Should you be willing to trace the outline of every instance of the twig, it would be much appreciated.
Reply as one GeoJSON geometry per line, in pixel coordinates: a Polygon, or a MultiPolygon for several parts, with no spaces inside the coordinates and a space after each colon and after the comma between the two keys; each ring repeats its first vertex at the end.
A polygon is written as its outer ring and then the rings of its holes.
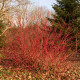
{"type": "Polygon", "coordinates": [[[10,28],[12,27],[7,27],[2,33],[0,36],[0,37],[10,28]]]}

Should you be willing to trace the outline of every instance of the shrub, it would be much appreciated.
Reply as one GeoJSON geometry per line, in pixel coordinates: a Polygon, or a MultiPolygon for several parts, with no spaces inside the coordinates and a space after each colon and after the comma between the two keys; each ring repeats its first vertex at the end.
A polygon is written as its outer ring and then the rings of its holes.
{"type": "Polygon", "coordinates": [[[7,41],[7,48],[3,48],[4,52],[3,53],[5,57],[5,58],[2,59],[0,63],[4,66],[4,65],[10,67],[10,66],[13,67],[19,67],[31,69],[38,69],[36,68],[43,69],[49,69],[49,67],[53,66],[60,67],[60,64],[61,66],[66,59],[68,55],[69,57],[70,52],[70,48],[69,45],[70,47],[69,41],[72,39],[68,37],[68,28],[66,31],[64,36],[62,36],[62,30],[61,28],[59,32],[57,32],[57,28],[55,27],[53,31],[54,32],[51,32],[51,28],[49,26],[48,28],[45,22],[45,25],[42,27],[36,23],[35,25],[31,26],[32,27],[26,26],[24,29],[24,27],[20,25],[18,28],[14,29],[12,29],[6,33],[7,41]]]}
{"type": "Polygon", "coordinates": [[[5,29],[5,25],[3,21],[1,19],[0,21],[0,58],[4,57],[2,53],[3,49],[2,51],[2,47],[5,47],[6,43],[5,42],[6,37],[5,36],[3,33],[4,29],[5,29]]]}
{"type": "Polygon", "coordinates": [[[1,34],[4,32],[2,32],[4,28],[5,25],[4,24],[2,20],[0,20],[0,48],[3,48],[1,47],[5,45],[5,39],[4,41],[5,37],[5,36],[1,34]]]}

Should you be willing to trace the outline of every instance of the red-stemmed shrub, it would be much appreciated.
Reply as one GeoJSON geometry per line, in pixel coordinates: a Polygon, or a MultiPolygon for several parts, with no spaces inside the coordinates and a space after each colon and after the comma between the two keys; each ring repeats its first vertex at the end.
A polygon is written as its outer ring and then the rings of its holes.
{"type": "Polygon", "coordinates": [[[69,56],[70,52],[70,48],[69,45],[70,47],[69,41],[72,39],[67,35],[69,35],[68,30],[70,28],[68,28],[63,36],[62,35],[63,33],[61,28],[58,32],[56,26],[52,32],[51,29],[52,31],[52,27],[48,27],[46,22],[43,26],[41,25],[36,24],[38,23],[34,24],[36,25],[30,26],[29,25],[25,27],[20,25],[16,28],[12,28],[6,33],[7,41],[6,41],[8,45],[7,46],[6,48],[3,48],[3,53],[5,57],[1,61],[3,65],[10,67],[11,65],[11,67],[15,67],[30,68],[28,69],[34,68],[34,69],[38,68],[43,69],[41,68],[46,69],[47,69],[52,66],[53,66],[53,65],[58,67],[61,66],[68,56],[69,56]]]}

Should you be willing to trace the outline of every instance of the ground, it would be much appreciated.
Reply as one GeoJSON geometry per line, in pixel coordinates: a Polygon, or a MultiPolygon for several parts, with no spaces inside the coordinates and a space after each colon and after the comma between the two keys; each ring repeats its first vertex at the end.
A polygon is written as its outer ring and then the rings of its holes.
{"type": "Polygon", "coordinates": [[[40,70],[37,71],[24,69],[16,68],[17,69],[13,68],[9,68],[11,67],[4,69],[1,65],[0,68],[0,80],[80,80],[80,62],[78,61],[76,62],[69,62],[69,64],[72,63],[70,64],[75,64],[70,68],[68,68],[68,67],[63,70],[62,69],[64,68],[58,69],[60,68],[51,69],[47,71],[38,71],[40,70]]]}

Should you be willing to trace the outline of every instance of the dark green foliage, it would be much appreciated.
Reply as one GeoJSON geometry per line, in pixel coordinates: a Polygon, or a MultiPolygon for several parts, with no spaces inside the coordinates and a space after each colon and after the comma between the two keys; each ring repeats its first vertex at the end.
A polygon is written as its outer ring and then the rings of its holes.
{"type": "MultiPolygon", "coordinates": [[[[80,0],[56,0],[57,2],[57,4],[55,4],[52,6],[56,13],[57,14],[52,16],[56,19],[55,20],[53,26],[54,27],[57,23],[58,26],[57,27],[58,29],[61,28],[63,29],[63,35],[69,25],[70,27],[70,32],[69,30],[70,36],[78,35],[77,34],[79,35],[74,39],[78,38],[77,39],[77,40],[76,44],[77,42],[79,46],[79,43],[78,43],[80,40],[80,0]]],[[[51,23],[52,21],[54,20],[49,18],[48,18],[51,23]]],[[[75,42],[75,40],[72,41],[75,42]]]]}
{"type": "MultiPolygon", "coordinates": [[[[65,25],[66,28],[69,24],[70,23],[71,24],[72,32],[76,32],[75,33],[80,31],[80,1],[78,0],[56,0],[57,2],[58,3],[53,5],[55,6],[52,6],[56,13],[57,14],[52,16],[55,17],[55,21],[56,23],[60,22],[60,25],[61,23],[63,27],[64,23],[63,25],[64,21],[65,21],[65,23],[66,27],[65,25]],[[77,30],[77,28],[78,28],[78,29],[77,30]]],[[[53,21],[53,19],[48,19],[51,21],[53,21]]]]}
{"type": "Polygon", "coordinates": [[[52,6],[55,11],[57,15],[58,16],[53,16],[56,17],[57,20],[61,22],[64,21],[67,23],[69,23],[69,20],[71,24],[72,22],[72,27],[76,26],[79,27],[80,27],[80,1],[78,0],[56,0],[57,2],[57,4],[53,5],[55,6],[52,6]]]}

